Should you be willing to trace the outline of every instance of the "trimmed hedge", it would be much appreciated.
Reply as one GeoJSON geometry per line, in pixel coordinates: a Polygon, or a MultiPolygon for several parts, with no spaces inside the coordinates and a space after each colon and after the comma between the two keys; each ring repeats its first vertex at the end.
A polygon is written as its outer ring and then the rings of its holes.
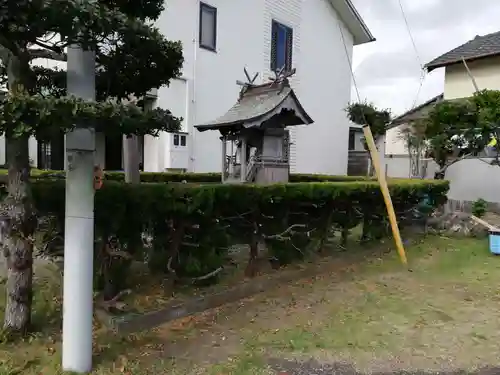
{"type": "MultiPolygon", "coordinates": [[[[332,229],[344,233],[363,223],[363,239],[379,238],[390,233],[384,202],[377,182],[369,181],[341,182],[293,183],[262,186],[254,185],[213,184],[201,185],[156,183],[133,185],[109,181],[96,193],[95,210],[95,232],[97,239],[98,275],[114,292],[124,286],[128,262],[107,252],[106,247],[110,238],[115,236],[121,249],[148,263],[153,271],[169,274],[181,279],[201,277],[223,266],[230,246],[236,244],[250,244],[249,273],[254,273],[252,269],[257,253],[257,243],[265,242],[276,263],[284,264],[303,257],[306,253],[321,251],[324,243],[332,229]],[[151,247],[144,247],[142,239],[145,232],[151,237],[151,247]]],[[[424,198],[431,207],[437,207],[444,203],[449,186],[447,181],[421,180],[390,182],[392,200],[401,225],[406,225],[408,219],[424,198]]],[[[53,216],[60,235],[63,235],[64,215],[64,180],[38,180],[33,183],[33,193],[37,208],[42,216],[53,216]]]]}
{"type": "MultiPolygon", "coordinates": [[[[221,183],[221,173],[181,173],[159,172],[141,172],[141,181],[147,183],[157,183],[180,182],[186,181],[188,183],[221,183]]],[[[339,176],[316,174],[290,174],[290,183],[307,182],[341,182],[364,181],[375,181],[376,177],[356,176],[339,176]]],[[[65,171],[56,171],[32,169],[31,172],[32,177],[36,179],[61,179],[65,177],[65,171]]],[[[124,172],[105,172],[105,179],[109,181],[124,181],[124,172]]],[[[0,168],[0,176],[7,174],[7,170],[0,168]]],[[[406,180],[404,179],[395,179],[398,180],[406,180]]]]}

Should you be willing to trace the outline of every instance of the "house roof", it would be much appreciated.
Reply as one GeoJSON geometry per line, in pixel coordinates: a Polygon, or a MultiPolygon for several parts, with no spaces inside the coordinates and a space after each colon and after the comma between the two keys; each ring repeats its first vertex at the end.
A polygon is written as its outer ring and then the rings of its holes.
{"type": "Polygon", "coordinates": [[[195,126],[199,131],[228,129],[233,127],[258,128],[275,116],[281,116],[280,121],[280,125],[287,126],[309,124],[313,122],[312,118],[304,110],[292,88],[290,86],[287,78],[279,82],[274,82],[258,85],[248,85],[243,87],[240,93],[240,97],[236,104],[223,115],[212,121],[195,126]]]}
{"type": "Polygon", "coordinates": [[[462,62],[463,57],[465,61],[469,61],[487,57],[500,56],[500,31],[482,36],[477,36],[473,39],[462,45],[436,58],[424,66],[428,72],[438,68],[462,62]]]}
{"type": "Polygon", "coordinates": [[[395,127],[402,124],[406,124],[420,119],[426,116],[434,106],[436,103],[441,102],[444,98],[444,94],[439,95],[434,97],[420,105],[406,112],[392,120],[388,125],[387,128],[388,129],[395,127]]]}
{"type": "Polygon", "coordinates": [[[341,19],[345,24],[347,28],[353,36],[353,41],[354,45],[358,45],[370,42],[375,41],[375,39],[353,4],[351,0],[329,0],[329,1],[337,12],[341,19]]]}

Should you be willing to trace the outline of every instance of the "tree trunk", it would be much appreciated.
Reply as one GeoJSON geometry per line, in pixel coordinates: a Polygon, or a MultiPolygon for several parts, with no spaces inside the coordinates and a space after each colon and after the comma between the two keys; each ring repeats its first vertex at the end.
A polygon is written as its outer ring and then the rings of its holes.
{"type": "Polygon", "coordinates": [[[250,248],[250,254],[247,266],[245,270],[245,276],[251,278],[255,277],[258,271],[258,265],[257,261],[258,257],[258,247],[259,243],[258,238],[256,234],[252,234],[249,246],[250,248]]]}
{"type": "Polygon", "coordinates": [[[7,158],[9,166],[8,177],[8,194],[4,202],[4,211],[6,215],[3,236],[3,250],[7,265],[6,304],[4,322],[4,328],[7,332],[23,334],[28,330],[31,322],[33,263],[33,234],[36,227],[36,219],[29,180],[30,171],[28,147],[28,136],[18,138],[7,138],[7,158]]]}
{"type": "Polygon", "coordinates": [[[140,165],[139,154],[138,139],[136,135],[131,135],[129,136],[124,136],[124,144],[123,148],[124,150],[125,178],[125,182],[135,184],[140,183],[140,172],[139,163],[140,165]]]}
{"type": "Polygon", "coordinates": [[[255,216],[253,219],[253,230],[251,234],[250,233],[249,244],[250,252],[247,266],[245,270],[245,276],[253,278],[256,274],[258,270],[258,266],[257,261],[259,253],[259,226],[257,222],[255,216]]]}
{"type": "MultiPolygon", "coordinates": [[[[31,321],[33,266],[33,236],[37,223],[29,179],[30,175],[29,154],[29,136],[11,137],[13,135],[6,133],[7,163],[9,167],[8,176],[7,196],[3,202],[2,245],[7,265],[6,302],[4,321],[4,330],[9,334],[24,334],[30,327],[31,321]]],[[[2,62],[7,69],[9,92],[16,94],[29,88],[32,73],[27,56],[15,56],[2,47],[1,53],[2,62]]]]}
{"type": "Polygon", "coordinates": [[[444,166],[439,166],[439,168],[438,170],[434,172],[434,179],[439,180],[444,180],[446,171],[448,166],[446,165],[444,166]]]}

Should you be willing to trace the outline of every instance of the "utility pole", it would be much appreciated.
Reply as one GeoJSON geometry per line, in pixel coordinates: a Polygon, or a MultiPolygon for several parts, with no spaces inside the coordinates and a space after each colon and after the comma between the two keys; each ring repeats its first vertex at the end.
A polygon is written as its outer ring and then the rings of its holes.
{"type": "MultiPolygon", "coordinates": [[[[93,309],[93,267],[94,245],[94,189],[95,129],[81,127],[82,124],[77,124],[77,128],[66,135],[66,156],[67,160],[66,183],[65,235],[64,244],[63,329],[62,362],[63,370],[79,373],[89,373],[92,368],[92,331],[93,309]]],[[[67,53],[67,88],[68,94],[86,100],[95,100],[95,53],[91,51],[85,51],[77,46],[69,46],[67,53]]]]}

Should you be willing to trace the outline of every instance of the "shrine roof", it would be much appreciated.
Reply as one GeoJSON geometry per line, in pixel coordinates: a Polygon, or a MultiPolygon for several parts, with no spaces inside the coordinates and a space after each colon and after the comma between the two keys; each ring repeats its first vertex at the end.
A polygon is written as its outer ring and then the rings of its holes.
{"type": "Polygon", "coordinates": [[[278,82],[274,81],[260,85],[246,84],[242,88],[238,101],[223,115],[211,121],[194,126],[200,131],[220,129],[240,126],[246,128],[258,128],[268,119],[283,112],[288,113],[293,112],[293,116],[286,116],[283,125],[288,126],[294,125],[309,124],[313,122],[311,118],[305,111],[299,101],[294,91],[290,86],[288,80],[286,79],[278,82]]]}

